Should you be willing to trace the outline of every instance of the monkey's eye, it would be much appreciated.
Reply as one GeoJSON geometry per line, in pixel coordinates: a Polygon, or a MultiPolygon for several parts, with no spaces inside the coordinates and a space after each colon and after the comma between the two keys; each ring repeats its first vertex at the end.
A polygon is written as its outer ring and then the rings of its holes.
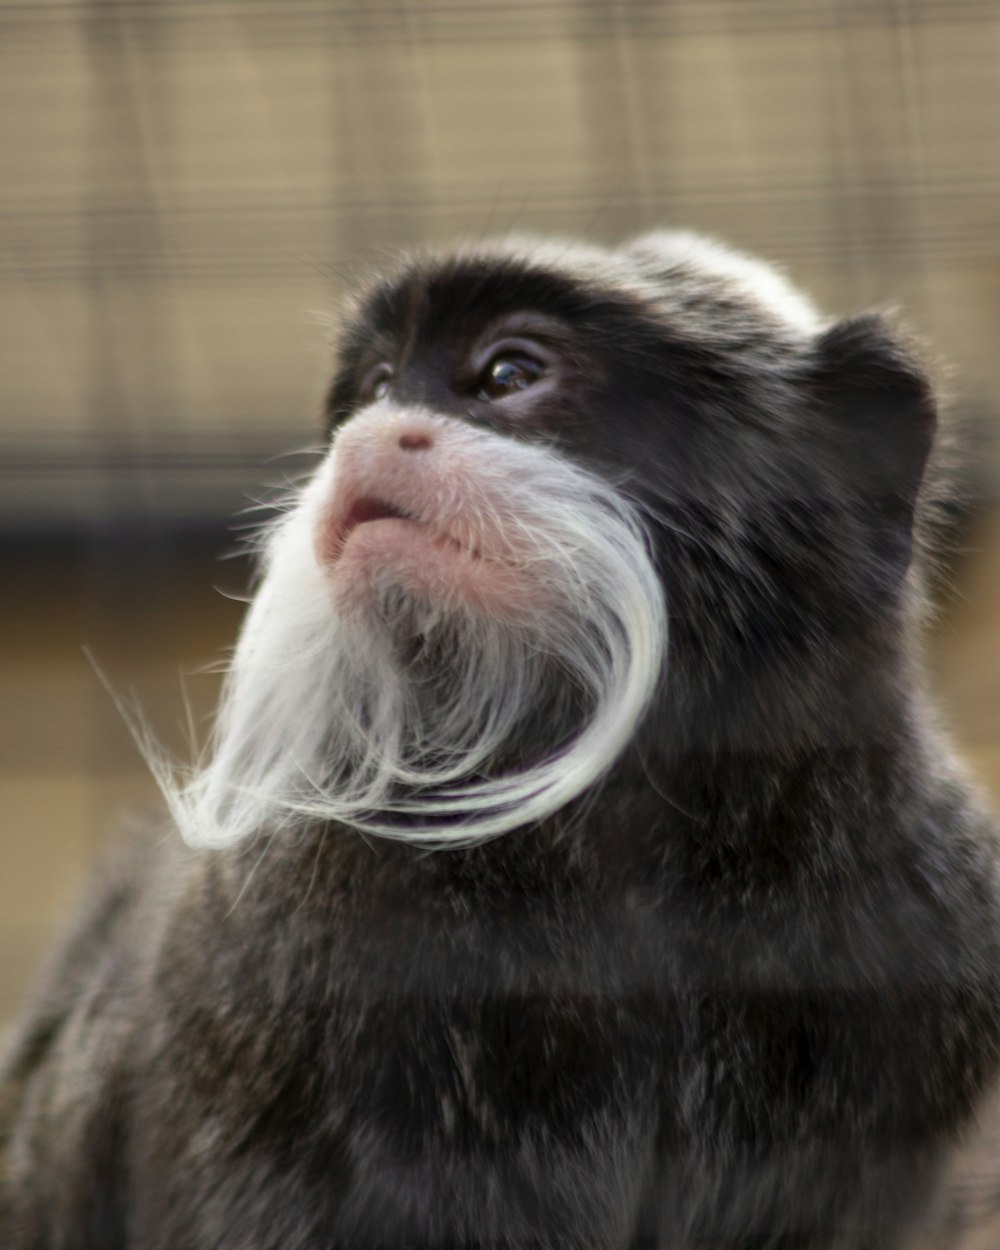
{"type": "Polygon", "coordinates": [[[546,372],[545,366],[539,361],[524,353],[517,351],[504,351],[492,357],[479,379],[477,398],[487,400],[501,400],[528,388],[537,382],[546,372]]]}
{"type": "Polygon", "coordinates": [[[364,405],[383,399],[389,393],[392,377],[392,368],[384,362],[377,365],[366,374],[360,386],[358,394],[360,403],[364,405]]]}

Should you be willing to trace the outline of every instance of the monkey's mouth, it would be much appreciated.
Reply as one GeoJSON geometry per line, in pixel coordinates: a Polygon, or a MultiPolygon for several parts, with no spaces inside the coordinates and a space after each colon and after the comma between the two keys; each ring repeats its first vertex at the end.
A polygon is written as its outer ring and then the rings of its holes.
{"type": "Polygon", "coordinates": [[[361,497],[354,502],[341,522],[341,536],[345,542],[351,531],[360,525],[386,519],[396,518],[416,523],[416,518],[405,510],[376,497],[361,497]]]}
{"type": "Polygon", "coordinates": [[[377,494],[361,494],[344,502],[343,510],[331,510],[321,522],[316,537],[317,556],[326,570],[339,607],[364,612],[389,585],[409,591],[425,603],[481,614],[499,620],[522,621],[538,608],[544,592],[500,551],[497,556],[483,547],[480,533],[462,534],[461,517],[452,525],[415,513],[377,494]]]}
{"type": "Polygon", "coordinates": [[[335,564],[343,553],[351,536],[362,527],[377,526],[389,535],[405,533],[408,541],[415,539],[431,544],[439,550],[477,560],[481,557],[478,547],[462,543],[452,534],[438,525],[433,525],[409,511],[380,497],[363,495],[353,501],[342,516],[331,526],[324,554],[328,563],[335,564]]]}

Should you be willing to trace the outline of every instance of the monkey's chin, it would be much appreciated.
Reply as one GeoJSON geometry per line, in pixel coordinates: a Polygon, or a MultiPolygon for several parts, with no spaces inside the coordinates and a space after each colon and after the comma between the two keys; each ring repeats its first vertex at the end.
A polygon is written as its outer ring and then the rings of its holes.
{"type": "Polygon", "coordinates": [[[421,602],[444,613],[463,612],[513,624],[523,623],[545,607],[545,596],[522,568],[492,560],[419,522],[401,517],[388,517],[367,522],[352,529],[335,561],[327,569],[338,611],[366,615],[384,602],[387,594],[410,593],[421,602]]]}

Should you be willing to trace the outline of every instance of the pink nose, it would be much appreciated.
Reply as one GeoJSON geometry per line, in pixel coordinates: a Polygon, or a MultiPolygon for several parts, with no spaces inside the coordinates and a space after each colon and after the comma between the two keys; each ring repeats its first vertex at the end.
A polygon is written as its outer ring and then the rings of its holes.
{"type": "Polygon", "coordinates": [[[432,439],[428,433],[419,431],[407,431],[400,435],[398,441],[399,449],[406,451],[420,451],[432,449],[432,439]]]}

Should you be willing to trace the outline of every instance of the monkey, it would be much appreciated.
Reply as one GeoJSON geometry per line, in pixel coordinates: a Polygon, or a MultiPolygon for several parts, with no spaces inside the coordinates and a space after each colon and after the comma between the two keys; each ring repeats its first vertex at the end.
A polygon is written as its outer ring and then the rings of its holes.
{"type": "Polygon", "coordinates": [[[1000,1059],[1000,917],[995,826],[953,757],[925,688],[919,642],[938,503],[947,490],[947,438],[935,438],[936,400],[915,345],[881,313],[829,320],[773,267],[693,234],[665,230],[612,247],[519,237],[412,256],[364,284],[345,311],[328,398],[324,458],[261,535],[260,574],[205,753],[186,769],[152,753],[170,819],[132,839],[107,866],[15,1031],[0,1070],[0,1243],[8,1250],[359,1250],[373,1247],[618,1247],[633,1250],[896,1250],[941,1227],[942,1177],[994,1084],[1000,1059]]]}

